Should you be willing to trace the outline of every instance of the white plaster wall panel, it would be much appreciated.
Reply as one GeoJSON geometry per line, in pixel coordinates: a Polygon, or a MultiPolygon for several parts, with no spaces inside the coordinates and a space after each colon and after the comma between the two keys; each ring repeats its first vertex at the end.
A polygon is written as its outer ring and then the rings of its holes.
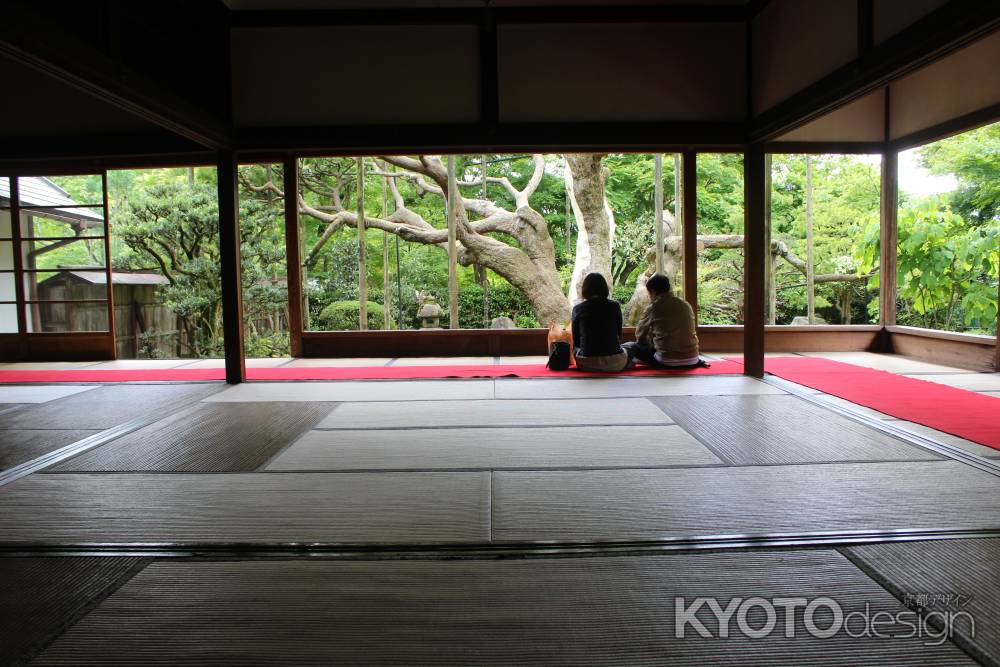
{"type": "Polygon", "coordinates": [[[882,141],[884,137],[884,89],[881,88],[864,96],[779,137],[780,141],[827,142],[832,141],[882,141]]]}

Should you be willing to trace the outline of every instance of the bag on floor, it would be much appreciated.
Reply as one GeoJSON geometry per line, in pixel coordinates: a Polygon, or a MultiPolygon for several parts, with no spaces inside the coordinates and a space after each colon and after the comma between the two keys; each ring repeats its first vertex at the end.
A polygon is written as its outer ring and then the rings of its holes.
{"type": "Polygon", "coordinates": [[[563,341],[555,341],[550,346],[550,353],[546,367],[551,370],[558,371],[568,370],[570,363],[570,345],[563,341]]]}
{"type": "MultiPolygon", "coordinates": [[[[572,330],[565,325],[550,321],[547,339],[547,351],[550,356],[552,355],[554,342],[565,342],[569,348],[569,366],[575,363],[573,352],[573,345],[572,330]]],[[[555,370],[565,370],[564,369],[552,369],[555,370]]]]}

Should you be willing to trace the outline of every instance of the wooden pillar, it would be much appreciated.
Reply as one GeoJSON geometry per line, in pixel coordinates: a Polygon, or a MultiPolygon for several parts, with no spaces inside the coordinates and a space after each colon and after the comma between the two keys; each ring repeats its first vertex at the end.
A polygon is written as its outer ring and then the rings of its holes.
{"type": "Polygon", "coordinates": [[[811,155],[806,155],[806,272],[807,294],[807,320],[810,325],[815,323],[815,284],[813,222],[813,195],[812,162],[811,155]]]}
{"type": "Polygon", "coordinates": [[[898,154],[895,150],[889,149],[883,153],[881,173],[880,255],[880,295],[879,324],[884,327],[896,325],[897,255],[898,174],[898,154]]]}
{"type": "Polygon", "coordinates": [[[755,377],[762,377],[764,370],[765,303],[766,220],[765,201],[767,180],[766,175],[764,150],[760,145],[750,146],[744,156],[745,170],[744,276],[744,374],[755,377]]]}
{"type": "Polygon", "coordinates": [[[681,182],[683,203],[681,207],[683,236],[684,292],[685,298],[694,311],[696,323],[698,316],[698,305],[697,238],[698,234],[697,223],[697,160],[695,151],[687,151],[683,153],[682,166],[682,175],[681,182]]]}
{"type": "Polygon", "coordinates": [[[221,286],[226,382],[236,384],[245,381],[240,242],[238,211],[237,166],[233,151],[219,151],[217,158],[217,166],[221,286]]]}
{"type": "Polygon", "coordinates": [[[23,354],[26,347],[24,336],[28,331],[24,283],[21,216],[19,196],[19,177],[11,174],[9,178],[11,230],[13,263],[15,282],[14,286],[18,327],[18,331],[20,335],[20,353],[23,354]]]}
{"type": "Polygon", "coordinates": [[[109,344],[110,359],[117,359],[116,325],[112,268],[112,257],[110,241],[110,212],[107,179],[107,171],[103,169],[101,174],[102,182],[102,196],[104,224],[104,236],[103,245],[105,260],[106,289],[109,344]]]}
{"type": "MultiPolygon", "coordinates": [[[[654,214],[655,236],[656,247],[655,250],[655,273],[660,274],[664,274],[664,243],[663,220],[663,193],[662,154],[658,153],[654,155],[654,214]]],[[[677,176],[675,171],[675,181],[677,176]]]]}
{"type": "Polygon", "coordinates": [[[771,182],[772,158],[771,154],[765,154],[765,183],[766,187],[764,195],[765,221],[765,235],[766,261],[767,271],[765,276],[766,280],[766,324],[776,324],[777,294],[775,279],[776,257],[772,251],[771,206],[771,182]]]}
{"type": "Polygon", "coordinates": [[[291,357],[299,357],[302,353],[303,310],[302,295],[302,274],[299,231],[298,208],[297,200],[298,196],[297,161],[294,157],[288,156],[283,161],[283,178],[286,266],[288,305],[288,319],[290,350],[291,357]]]}
{"type": "Polygon", "coordinates": [[[457,282],[457,202],[458,198],[454,156],[449,154],[447,164],[447,220],[448,242],[448,274],[450,329],[455,330],[459,329],[458,297],[457,282]]]}
{"type": "Polygon", "coordinates": [[[364,331],[368,329],[367,305],[367,258],[366,235],[364,178],[365,174],[365,165],[363,156],[356,158],[357,172],[357,215],[359,286],[359,330],[364,331]]]}

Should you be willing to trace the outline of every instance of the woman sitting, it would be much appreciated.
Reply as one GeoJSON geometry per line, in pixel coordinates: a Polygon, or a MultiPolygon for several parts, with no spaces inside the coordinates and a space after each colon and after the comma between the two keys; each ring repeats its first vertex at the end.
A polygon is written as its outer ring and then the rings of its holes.
{"type": "Polygon", "coordinates": [[[584,300],[572,309],[572,332],[575,349],[576,366],[580,371],[618,372],[630,366],[629,357],[622,347],[620,339],[623,322],[621,308],[617,302],[608,298],[610,291],[605,278],[598,272],[587,274],[580,289],[584,300]]]}

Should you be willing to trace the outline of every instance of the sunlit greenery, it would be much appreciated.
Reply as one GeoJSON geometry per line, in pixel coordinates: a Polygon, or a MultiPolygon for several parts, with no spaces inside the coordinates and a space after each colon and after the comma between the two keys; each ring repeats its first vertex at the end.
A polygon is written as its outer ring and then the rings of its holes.
{"type": "MultiPolygon", "coordinates": [[[[998,257],[1000,238],[1000,123],[922,147],[918,157],[928,173],[955,177],[955,191],[919,197],[901,195],[898,228],[898,321],[902,324],[984,333],[996,332],[998,257]]],[[[221,353],[221,312],[215,171],[211,169],[117,170],[107,173],[113,268],[120,271],[157,271],[170,282],[157,290],[160,304],[177,315],[187,356],[213,356],[221,353]]],[[[820,155],[811,157],[814,244],[817,316],[828,323],[864,323],[878,320],[880,175],[877,156],[820,155]]],[[[287,297],[282,193],[266,184],[282,184],[280,165],[241,167],[240,210],[247,349],[253,355],[288,354],[287,297]]],[[[732,248],[703,242],[698,253],[700,322],[737,324],[742,318],[743,167],[741,154],[699,154],[697,165],[698,233],[707,239],[733,238],[732,248]]],[[[383,273],[383,231],[371,229],[366,233],[369,328],[382,328],[387,305],[392,328],[419,328],[416,311],[424,298],[433,297],[447,309],[447,254],[442,246],[409,242],[388,234],[388,277],[383,273]]],[[[627,301],[654,241],[653,156],[625,153],[605,155],[607,200],[615,217],[612,278],[615,297],[627,301]]],[[[326,226],[321,220],[300,216],[308,326],[323,329],[358,328],[357,231],[352,227],[341,229],[312,253],[326,226]]],[[[458,270],[461,327],[483,327],[502,315],[521,327],[540,326],[531,305],[519,291],[494,272],[463,265],[458,270]]],[[[805,260],[806,157],[802,155],[776,155],[772,157],[771,234],[794,257],[805,260]]],[[[547,221],[564,289],[568,285],[576,248],[575,220],[568,218],[563,157],[549,154],[542,180],[530,203],[547,221]]],[[[775,262],[775,323],[786,324],[806,312],[806,283],[802,267],[779,257],[775,262]]],[[[356,164],[349,158],[312,158],[301,161],[304,202],[321,210],[330,202],[334,173],[351,174],[356,164]]],[[[39,269],[103,265],[103,243],[80,240],[38,255],[39,269]]],[[[445,200],[407,179],[398,180],[405,204],[435,227],[445,228],[445,200]]],[[[507,177],[518,188],[532,176],[530,155],[488,155],[489,175],[507,177]]],[[[100,204],[104,196],[99,177],[66,177],[54,180],[79,202],[100,204]]],[[[394,209],[391,192],[382,197],[384,179],[376,173],[367,175],[365,208],[370,216],[390,216],[394,209]]],[[[664,205],[669,215],[674,209],[674,156],[664,158],[664,205]]],[[[496,205],[513,209],[514,199],[500,184],[490,183],[485,193],[496,205]]],[[[356,180],[346,179],[337,195],[345,209],[356,210],[356,180]]],[[[38,220],[38,235],[66,236],[66,224],[56,220],[38,220]]],[[[479,174],[480,155],[459,156],[458,173],[479,174]]],[[[462,186],[469,196],[482,197],[478,186],[462,186]]]]}

